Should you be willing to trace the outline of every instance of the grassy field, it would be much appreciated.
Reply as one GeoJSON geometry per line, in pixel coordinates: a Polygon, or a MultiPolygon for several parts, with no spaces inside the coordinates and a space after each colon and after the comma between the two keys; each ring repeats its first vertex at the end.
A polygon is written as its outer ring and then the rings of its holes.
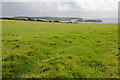
{"type": "Polygon", "coordinates": [[[2,53],[3,77],[4,78],[118,78],[118,25],[116,24],[87,24],[83,23],[79,24],[61,23],[36,22],[25,21],[3,20],[3,29],[2,40],[3,46],[2,53]]]}

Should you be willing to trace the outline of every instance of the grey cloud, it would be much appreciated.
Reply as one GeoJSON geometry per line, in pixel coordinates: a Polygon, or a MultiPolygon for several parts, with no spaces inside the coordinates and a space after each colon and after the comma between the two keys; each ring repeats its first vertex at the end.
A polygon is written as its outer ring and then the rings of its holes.
{"type": "Polygon", "coordinates": [[[76,5],[76,3],[74,2],[58,2],[60,3],[54,2],[37,2],[39,3],[31,2],[3,2],[2,5],[2,10],[3,16],[16,16],[20,15],[29,16],[73,16],[87,18],[105,18],[103,17],[110,18],[116,18],[117,16],[117,11],[99,11],[99,8],[98,11],[91,11],[85,10],[80,6],[82,5],[76,5]],[[68,9],[61,11],[58,9],[60,7],[57,5],[60,5],[61,10],[68,7],[68,9]]]}
{"type": "Polygon", "coordinates": [[[26,5],[23,1],[23,3],[20,3],[16,2],[18,3],[10,2],[5,2],[3,3],[2,4],[2,13],[4,17],[4,15],[7,16],[11,16],[22,15],[27,14],[25,15],[29,14],[28,11],[29,13],[28,7],[29,9],[30,5],[26,5]]]}

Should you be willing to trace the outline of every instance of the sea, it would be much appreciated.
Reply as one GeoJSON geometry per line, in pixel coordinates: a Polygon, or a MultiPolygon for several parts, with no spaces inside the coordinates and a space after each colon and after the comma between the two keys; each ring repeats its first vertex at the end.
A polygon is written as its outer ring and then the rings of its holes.
{"type": "Polygon", "coordinates": [[[112,23],[117,24],[119,22],[120,24],[120,17],[119,19],[117,18],[98,18],[103,21],[101,22],[79,22],[82,23],[112,23]]]}
{"type": "Polygon", "coordinates": [[[119,22],[120,24],[120,17],[119,19],[117,18],[102,18],[100,19],[104,22],[101,23],[118,23],[119,22]]]}

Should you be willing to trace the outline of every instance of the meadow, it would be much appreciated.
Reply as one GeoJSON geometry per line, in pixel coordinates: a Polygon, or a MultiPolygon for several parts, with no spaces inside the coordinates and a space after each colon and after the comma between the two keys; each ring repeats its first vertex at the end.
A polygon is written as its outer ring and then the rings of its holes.
{"type": "Polygon", "coordinates": [[[4,20],[2,22],[2,53],[2,74],[3,78],[118,78],[118,28],[118,24],[96,24],[78,23],[80,24],[74,23],[56,23],[42,22],[26,21],[4,20]]]}

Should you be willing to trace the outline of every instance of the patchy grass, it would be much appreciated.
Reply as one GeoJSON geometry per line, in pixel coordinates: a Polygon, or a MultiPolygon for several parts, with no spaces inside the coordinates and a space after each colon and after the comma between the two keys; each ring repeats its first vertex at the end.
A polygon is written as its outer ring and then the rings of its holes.
{"type": "Polygon", "coordinates": [[[118,29],[117,24],[86,24],[82,23],[80,24],[58,23],[39,22],[21,21],[7,20],[3,20],[3,25],[2,44],[3,42],[2,55],[3,72],[2,74],[3,78],[118,78],[118,29]]]}

